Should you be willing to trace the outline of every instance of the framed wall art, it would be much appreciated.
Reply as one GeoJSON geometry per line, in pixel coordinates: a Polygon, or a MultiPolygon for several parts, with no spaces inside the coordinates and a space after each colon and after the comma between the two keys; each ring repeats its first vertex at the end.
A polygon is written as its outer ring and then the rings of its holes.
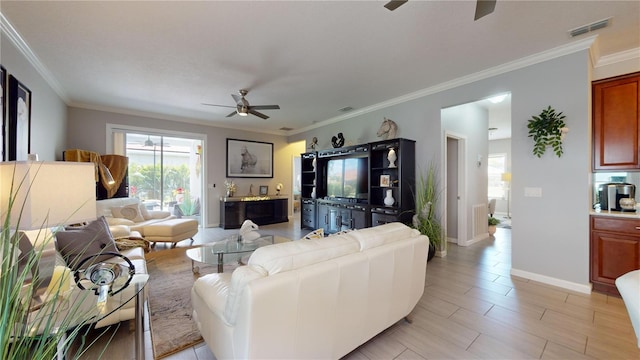
{"type": "Polygon", "coordinates": [[[227,142],[226,157],[227,161],[226,168],[226,177],[231,178],[273,178],[273,143],[234,139],[227,138],[227,142]]]}
{"type": "Polygon", "coordinates": [[[2,147],[0,150],[1,154],[0,157],[0,161],[5,161],[6,145],[7,145],[5,141],[6,117],[7,111],[6,107],[7,91],[7,73],[5,68],[1,64],[0,67],[0,124],[2,127],[0,130],[0,143],[2,147]]]}
{"type": "Polygon", "coordinates": [[[32,95],[30,90],[13,76],[10,74],[8,84],[8,98],[7,102],[8,112],[8,124],[7,128],[8,148],[8,155],[7,160],[27,160],[30,152],[31,122],[31,107],[32,95]]]}

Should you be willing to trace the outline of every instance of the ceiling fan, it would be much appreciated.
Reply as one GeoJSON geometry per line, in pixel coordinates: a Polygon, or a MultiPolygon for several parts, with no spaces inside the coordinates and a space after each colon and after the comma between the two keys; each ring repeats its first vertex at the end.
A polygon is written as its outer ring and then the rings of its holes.
{"type": "Polygon", "coordinates": [[[233,116],[237,114],[241,116],[247,116],[249,113],[266,120],[270,117],[255,110],[267,110],[280,109],[279,105],[250,105],[248,101],[244,98],[248,94],[248,90],[242,88],[239,92],[240,96],[235,94],[231,94],[236,103],[236,106],[232,106],[222,105],[203,103],[202,105],[223,107],[236,108],[236,110],[226,116],[229,117],[233,116]]]}
{"type": "MultiPolygon", "coordinates": [[[[476,8],[474,20],[477,20],[493,12],[495,8],[496,2],[498,0],[477,0],[476,4],[476,8]]],[[[383,6],[391,11],[396,9],[400,6],[407,2],[409,0],[391,0],[383,6]]]]}

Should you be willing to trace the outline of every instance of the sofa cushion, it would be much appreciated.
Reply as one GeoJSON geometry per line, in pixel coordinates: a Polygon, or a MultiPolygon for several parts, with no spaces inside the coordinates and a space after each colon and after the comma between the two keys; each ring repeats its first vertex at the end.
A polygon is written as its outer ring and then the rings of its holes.
{"type": "Polygon", "coordinates": [[[148,220],[152,219],[152,216],[144,204],[140,203],[139,206],[140,213],[142,217],[146,220],[148,220]]]}
{"type": "Polygon", "coordinates": [[[256,249],[249,259],[248,265],[261,267],[270,275],[299,268],[360,251],[359,250],[359,244],[356,240],[348,238],[349,234],[344,235],[320,239],[314,239],[302,241],[295,241],[276,244],[266,246],[256,249]]]}
{"type": "MultiPolygon", "coordinates": [[[[57,248],[67,263],[73,270],[77,270],[77,267],[82,260],[90,256],[107,252],[119,253],[105,218],[101,217],[85,226],[70,230],[60,231],[56,233],[56,244],[57,248]]],[[[100,262],[105,261],[113,256],[105,253],[95,258],[91,263],[100,262]]],[[[85,265],[90,265],[90,262],[85,265]]]]}
{"type": "Polygon", "coordinates": [[[420,232],[403,224],[398,222],[394,222],[374,227],[362,229],[350,232],[342,236],[353,238],[358,241],[360,245],[360,251],[376,247],[403,239],[419,236],[420,232]]]}
{"type": "Polygon", "coordinates": [[[111,207],[111,212],[114,217],[119,218],[123,218],[137,223],[145,221],[145,219],[141,213],[139,204],[130,204],[128,205],[111,207]]]}
{"type": "Polygon", "coordinates": [[[324,238],[324,230],[323,228],[319,228],[309,233],[302,238],[303,239],[307,240],[314,239],[320,239],[324,238]]]}

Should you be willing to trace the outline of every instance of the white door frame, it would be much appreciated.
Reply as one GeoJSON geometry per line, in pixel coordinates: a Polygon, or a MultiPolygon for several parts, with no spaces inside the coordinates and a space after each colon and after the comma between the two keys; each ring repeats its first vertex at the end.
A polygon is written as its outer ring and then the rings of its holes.
{"type": "MultiPolygon", "coordinates": [[[[458,233],[457,242],[458,246],[467,246],[467,230],[468,226],[467,207],[467,168],[466,145],[467,137],[461,134],[445,130],[443,138],[443,160],[444,168],[442,172],[442,181],[444,185],[444,190],[443,199],[447,199],[448,186],[447,171],[448,162],[447,143],[447,138],[458,140],[458,189],[455,190],[459,196],[457,216],[458,217],[457,228],[458,233]]],[[[444,200],[443,219],[443,224],[447,224],[447,202],[444,200]]]]}

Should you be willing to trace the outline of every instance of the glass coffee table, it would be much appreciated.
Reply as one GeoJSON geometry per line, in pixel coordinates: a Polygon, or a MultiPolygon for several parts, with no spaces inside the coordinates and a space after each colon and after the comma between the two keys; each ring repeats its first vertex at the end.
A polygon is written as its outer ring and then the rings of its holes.
{"type": "Polygon", "coordinates": [[[217,273],[223,273],[223,264],[239,263],[242,257],[254,251],[260,247],[273,244],[292,241],[290,239],[275,235],[264,235],[252,241],[239,241],[231,237],[224,240],[192,248],[186,251],[187,256],[191,259],[193,273],[199,273],[199,266],[194,265],[196,262],[213,265],[217,265],[217,273]]]}

